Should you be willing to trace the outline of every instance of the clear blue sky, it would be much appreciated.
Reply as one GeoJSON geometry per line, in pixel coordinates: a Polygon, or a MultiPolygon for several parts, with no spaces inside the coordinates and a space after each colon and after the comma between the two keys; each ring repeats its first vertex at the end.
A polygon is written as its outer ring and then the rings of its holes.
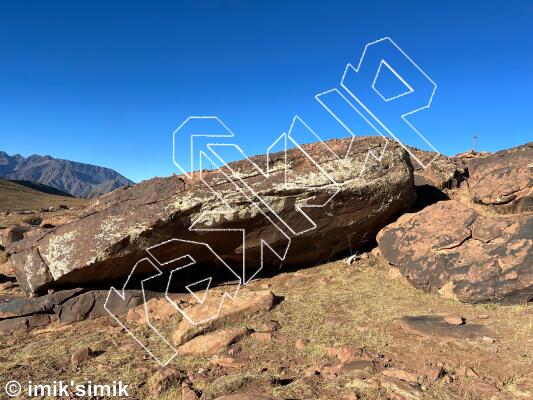
{"type": "Polygon", "coordinates": [[[271,141],[289,127],[293,115],[312,112],[314,94],[337,86],[346,64],[357,62],[366,43],[388,35],[403,48],[439,86],[431,108],[410,119],[443,154],[454,154],[471,148],[472,134],[479,135],[479,149],[493,151],[533,140],[533,2],[521,1],[432,2],[364,1],[108,1],[85,1],[3,1],[0,8],[0,150],[27,156],[35,153],[111,167],[135,181],[176,172],[171,159],[171,133],[188,115],[218,115],[235,131],[244,150],[250,154],[262,153],[271,141]]]}

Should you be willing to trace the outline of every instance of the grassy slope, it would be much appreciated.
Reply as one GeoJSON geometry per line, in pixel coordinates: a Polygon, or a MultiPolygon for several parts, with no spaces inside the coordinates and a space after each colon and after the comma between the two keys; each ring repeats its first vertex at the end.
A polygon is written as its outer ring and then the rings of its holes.
{"type": "Polygon", "coordinates": [[[46,208],[56,206],[63,204],[69,207],[81,206],[87,202],[86,200],[63,196],[53,195],[41,192],[6,180],[0,179],[0,211],[15,211],[33,209],[46,208]]]}

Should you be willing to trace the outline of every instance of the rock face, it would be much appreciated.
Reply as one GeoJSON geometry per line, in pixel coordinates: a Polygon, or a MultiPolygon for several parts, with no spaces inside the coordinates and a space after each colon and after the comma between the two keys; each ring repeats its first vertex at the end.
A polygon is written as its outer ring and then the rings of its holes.
{"type": "Polygon", "coordinates": [[[413,148],[409,148],[412,154],[410,157],[414,168],[414,176],[415,186],[419,187],[426,186],[430,186],[440,190],[447,188],[450,189],[459,185],[465,179],[466,166],[464,162],[461,158],[453,157],[448,157],[441,155],[437,156],[437,153],[413,148]],[[412,155],[428,167],[423,168],[412,155]]]}
{"type": "MultiPolygon", "coordinates": [[[[106,282],[128,276],[137,260],[146,255],[145,249],[172,238],[207,243],[235,270],[242,270],[242,254],[246,253],[246,266],[257,266],[262,254],[262,240],[281,255],[288,248],[283,265],[313,265],[369,242],[380,229],[407,209],[414,202],[413,173],[407,154],[397,143],[387,142],[381,161],[367,155],[369,150],[379,154],[386,144],[380,137],[356,138],[353,143],[348,139],[327,142],[331,151],[325,151],[323,142],[302,146],[306,153],[299,149],[251,158],[255,163],[265,169],[268,159],[270,176],[265,179],[248,160],[229,163],[230,168],[246,182],[247,187],[228,179],[221,170],[203,171],[202,178],[213,190],[209,190],[198,176],[190,180],[177,176],[149,180],[132,187],[119,190],[97,199],[84,215],[51,231],[43,231],[8,248],[21,287],[28,293],[40,293],[51,287],[83,285],[98,282],[106,282]],[[223,235],[211,229],[246,229],[246,245],[243,249],[242,233],[228,231],[223,235]],[[250,189],[259,196],[254,205],[249,201],[250,189]],[[195,220],[197,229],[211,230],[195,231],[188,229],[195,220]],[[340,160],[334,153],[344,155],[349,151],[348,155],[340,160]],[[306,216],[298,210],[302,206],[306,216]]],[[[181,242],[180,247],[158,254],[158,259],[169,260],[182,255],[193,254],[197,263],[213,264],[213,257],[195,244],[181,242]]],[[[266,250],[263,260],[266,266],[279,266],[281,260],[266,250]]]]}
{"type": "Polygon", "coordinates": [[[474,202],[490,208],[493,212],[502,213],[523,213],[533,211],[533,142],[508,150],[504,150],[482,158],[473,159],[468,161],[469,178],[468,182],[471,197],[474,202]]]}
{"type": "MultiPolygon", "coordinates": [[[[98,290],[88,291],[78,288],[58,292],[34,298],[27,298],[5,295],[0,296],[0,335],[8,335],[14,333],[23,333],[33,328],[40,327],[56,321],[69,323],[91,318],[95,318],[109,315],[104,307],[108,294],[108,290],[98,290]]],[[[143,303],[143,295],[141,290],[128,290],[124,292],[125,298],[123,302],[118,298],[109,302],[108,306],[114,315],[125,315],[129,309],[136,307],[143,303]]],[[[145,294],[148,300],[154,298],[157,294],[146,290],[145,294]]]]}
{"type": "Polygon", "coordinates": [[[387,261],[394,266],[417,288],[440,293],[444,296],[471,303],[490,301],[517,303],[533,299],[533,215],[485,216],[455,200],[437,202],[415,214],[406,214],[397,221],[383,229],[377,236],[380,251],[387,261]]]}

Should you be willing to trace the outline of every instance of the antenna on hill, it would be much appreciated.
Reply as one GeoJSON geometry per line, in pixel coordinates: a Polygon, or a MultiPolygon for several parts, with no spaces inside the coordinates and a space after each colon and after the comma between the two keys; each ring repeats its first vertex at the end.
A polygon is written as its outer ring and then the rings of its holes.
{"type": "Polygon", "coordinates": [[[474,135],[473,138],[473,149],[474,153],[477,153],[476,146],[477,148],[477,142],[478,136],[474,135]]]}

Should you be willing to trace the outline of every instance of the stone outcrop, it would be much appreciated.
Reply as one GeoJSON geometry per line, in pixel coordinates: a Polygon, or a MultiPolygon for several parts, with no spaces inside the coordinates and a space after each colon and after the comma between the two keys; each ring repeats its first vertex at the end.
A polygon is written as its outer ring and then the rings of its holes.
{"type": "Polygon", "coordinates": [[[533,142],[524,145],[492,154],[481,158],[472,159],[467,162],[469,174],[468,184],[471,198],[476,203],[486,207],[497,213],[525,213],[533,211],[533,142]]]}
{"type": "MultiPolygon", "coordinates": [[[[414,200],[412,167],[404,150],[397,143],[387,142],[381,161],[367,156],[369,150],[380,154],[386,144],[380,137],[356,138],[353,143],[348,139],[327,142],[332,151],[325,149],[323,142],[302,146],[320,168],[299,149],[251,158],[255,163],[264,168],[268,159],[270,176],[264,178],[248,160],[228,164],[247,183],[246,194],[251,188],[264,202],[256,202],[265,213],[261,213],[220,170],[203,172],[202,177],[216,193],[206,187],[199,177],[189,180],[179,176],[152,179],[129,188],[124,188],[99,198],[79,217],[65,224],[49,230],[42,229],[7,248],[21,288],[28,293],[41,293],[51,288],[86,286],[99,282],[110,282],[128,276],[137,260],[145,256],[147,248],[172,238],[208,243],[231,266],[242,269],[243,242],[240,234],[188,230],[192,223],[198,220],[196,228],[222,229],[246,228],[246,266],[256,266],[261,257],[261,240],[268,242],[272,249],[282,252],[292,241],[283,265],[313,265],[368,243],[380,229],[407,209],[414,200]],[[297,209],[301,206],[316,226],[297,209]],[[351,149],[347,157],[340,159],[333,153],[344,155],[351,149]],[[271,211],[275,212],[285,223],[278,221],[271,211]]],[[[179,251],[182,255],[195,253],[196,262],[209,264],[213,260],[204,252],[196,252],[193,245],[182,242],[179,251]]],[[[268,251],[264,255],[265,266],[279,266],[279,259],[268,251]]],[[[177,257],[176,248],[159,257],[168,259],[177,257]]]]}
{"type": "Polygon", "coordinates": [[[404,276],[413,285],[418,288],[439,293],[446,297],[472,303],[490,301],[516,303],[528,301],[533,298],[533,215],[487,216],[457,201],[451,200],[436,203],[415,214],[405,214],[398,221],[384,228],[378,235],[379,250],[386,260],[404,276]]]}
{"type": "Polygon", "coordinates": [[[201,334],[215,330],[224,324],[233,321],[258,313],[269,311],[275,304],[276,299],[272,292],[268,290],[262,290],[254,291],[243,288],[233,295],[234,299],[231,299],[224,295],[225,292],[218,290],[211,290],[207,299],[202,304],[198,303],[189,306],[183,310],[188,318],[182,320],[173,335],[173,341],[175,345],[179,346],[201,334]]]}
{"type": "MultiPolygon", "coordinates": [[[[103,317],[109,315],[104,307],[108,294],[108,290],[96,290],[88,291],[78,288],[53,293],[38,297],[29,298],[4,295],[0,295],[0,335],[7,335],[15,333],[23,333],[35,328],[44,326],[57,321],[65,323],[69,323],[91,318],[103,317]]],[[[118,297],[108,303],[108,308],[117,316],[126,314],[130,309],[138,306],[143,303],[143,295],[141,290],[125,290],[125,297],[123,301],[118,297]]],[[[157,294],[146,290],[146,299],[153,299],[157,294]]]]}
{"type": "Polygon", "coordinates": [[[410,158],[414,168],[414,182],[416,187],[430,186],[440,190],[445,189],[451,189],[458,186],[465,178],[466,168],[465,162],[460,158],[443,156],[431,151],[426,151],[414,148],[410,148],[411,153],[410,158]],[[427,167],[423,168],[417,159],[427,167]]]}

